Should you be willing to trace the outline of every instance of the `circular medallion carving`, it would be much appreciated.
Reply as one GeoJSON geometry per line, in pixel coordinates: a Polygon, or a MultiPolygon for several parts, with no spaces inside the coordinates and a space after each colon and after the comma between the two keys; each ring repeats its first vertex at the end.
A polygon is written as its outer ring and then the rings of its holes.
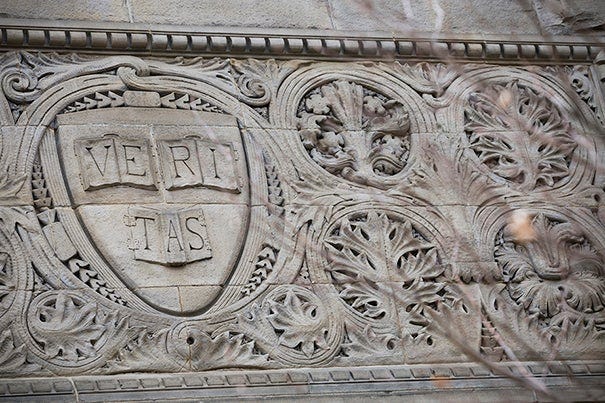
{"type": "Polygon", "coordinates": [[[360,184],[377,185],[382,179],[394,176],[402,171],[406,165],[410,152],[410,125],[409,116],[400,103],[353,82],[338,80],[321,86],[310,92],[301,102],[298,113],[300,138],[310,157],[319,165],[332,174],[360,184]]]}

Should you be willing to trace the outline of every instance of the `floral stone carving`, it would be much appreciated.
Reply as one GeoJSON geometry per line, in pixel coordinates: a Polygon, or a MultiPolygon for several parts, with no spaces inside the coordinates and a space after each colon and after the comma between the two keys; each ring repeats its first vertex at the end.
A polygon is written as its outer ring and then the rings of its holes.
{"type": "Polygon", "coordinates": [[[550,217],[540,212],[532,218],[533,233],[530,239],[519,240],[508,226],[501,232],[496,242],[495,257],[504,275],[509,294],[514,301],[525,309],[528,315],[535,317],[542,325],[553,331],[567,321],[588,320],[597,331],[605,322],[605,277],[603,276],[604,260],[584,234],[576,225],[550,217]]]}
{"type": "Polygon", "coordinates": [[[402,171],[409,157],[410,147],[409,131],[410,127],[408,115],[398,101],[388,99],[384,96],[369,90],[358,84],[342,80],[338,80],[320,87],[309,94],[302,102],[300,109],[299,133],[304,146],[313,160],[330,173],[360,184],[370,184],[376,186],[381,178],[393,176],[402,171]]]}
{"type": "Polygon", "coordinates": [[[467,324],[467,341],[477,337],[472,331],[478,327],[476,321],[469,321],[468,303],[446,279],[444,266],[440,261],[436,245],[421,234],[410,220],[396,215],[383,212],[372,211],[353,214],[344,217],[335,224],[325,239],[327,270],[342,302],[352,309],[348,311],[362,316],[368,323],[370,327],[381,328],[398,316],[402,327],[400,336],[404,342],[405,359],[415,361],[421,351],[425,358],[445,353],[445,348],[453,349],[443,338],[444,321],[453,318],[467,324]]]}
{"type": "Polygon", "coordinates": [[[61,291],[63,292],[49,292],[41,295],[32,305],[36,308],[31,313],[29,326],[33,338],[48,359],[54,359],[74,363],[98,358],[98,354],[105,344],[120,338],[127,329],[128,319],[124,317],[118,312],[105,312],[94,302],[86,300],[74,292],[61,291]]]}
{"type": "Polygon", "coordinates": [[[481,92],[473,93],[469,99],[469,105],[465,113],[466,124],[465,128],[470,142],[470,147],[482,163],[496,175],[522,190],[529,191],[537,188],[552,187],[568,175],[571,157],[576,145],[571,136],[572,127],[555,106],[546,96],[513,81],[505,85],[491,85],[481,92]]]}
{"type": "MultiPolygon", "coordinates": [[[[510,350],[524,359],[549,360],[551,355],[522,355],[541,332],[565,340],[565,358],[589,350],[594,360],[605,359],[601,341],[604,327],[604,201],[603,146],[594,111],[581,100],[589,97],[602,110],[600,94],[587,78],[581,90],[546,67],[497,65],[376,62],[372,63],[194,58],[35,54],[14,52],[0,58],[0,374],[7,376],[65,376],[230,370],[293,370],[285,382],[294,387],[308,367],[431,365],[465,368],[490,359],[513,359],[510,350]],[[521,241],[513,236],[505,221],[511,209],[538,211],[527,224],[536,236],[521,241]],[[514,325],[519,318],[529,318],[534,329],[514,325]]],[[[342,372],[335,371],[316,382],[335,382],[342,372]]],[[[258,378],[239,373],[252,384],[258,378]]],[[[222,384],[240,385],[231,377],[222,384]]],[[[229,46],[240,47],[234,36],[229,46]]]]}

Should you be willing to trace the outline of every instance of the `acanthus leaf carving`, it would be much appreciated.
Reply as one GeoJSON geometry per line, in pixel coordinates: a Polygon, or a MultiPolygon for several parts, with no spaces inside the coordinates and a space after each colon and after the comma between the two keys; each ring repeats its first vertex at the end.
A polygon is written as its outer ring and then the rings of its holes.
{"type": "Polygon", "coordinates": [[[254,59],[240,60],[234,59],[230,59],[230,65],[232,66],[237,85],[241,92],[242,100],[253,106],[260,107],[267,105],[275,94],[279,85],[288,74],[292,73],[297,67],[306,62],[300,61],[277,61],[273,59],[262,61],[254,59]]]}
{"type": "Polygon", "coordinates": [[[574,66],[565,68],[570,84],[579,96],[588,106],[601,126],[605,126],[605,118],[604,113],[597,100],[597,95],[595,91],[596,87],[591,78],[590,69],[586,66],[574,66]]]}
{"type": "Polygon", "coordinates": [[[165,328],[155,331],[144,327],[133,329],[134,336],[130,339],[112,356],[110,356],[104,366],[104,369],[109,373],[116,373],[134,371],[177,371],[183,368],[184,365],[175,358],[170,356],[167,349],[167,340],[169,329],[165,328]]]}
{"type": "MultiPolygon", "coordinates": [[[[0,338],[0,361],[18,362],[1,350],[6,345],[20,354],[26,349],[50,366],[100,373],[140,371],[198,371],[225,368],[332,365],[368,358],[370,364],[401,359],[398,352],[418,349],[420,360],[445,360],[443,350],[434,350],[443,323],[458,322],[474,331],[469,307],[451,278],[460,277],[467,283],[478,281],[472,261],[466,274],[450,276],[459,262],[444,252],[453,238],[486,223],[480,213],[468,213],[468,229],[439,234],[460,211],[498,210],[509,199],[505,189],[468,162],[468,148],[497,176],[520,192],[512,192],[516,203],[528,203],[519,193],[550,188],[566,181],[577,161],[574,126],[564,119],[559,103],[518,82],[493,86],[469,99],[465,136],[441,132],[439,112],[424,122],[429,132],[411,137],[410,112],[388,87],[398,78],[423,95],[430,108],[441,108],[455,96],[453,83],[465,70],[446,65],[421,63],[407,66],[405,80],[390,71],[386,83],[353,79],[354,73],[321,77],[298,105],[296,142],[301,140],[312,161],[299,159],[300,154],[288,155],[272,122],[257,119],[264,132],[243,136],[252,149],[228,155],[240,160],[245,154],[258,158],[251,184],[267,191],[250,199],[261,220],[237,237],[246,241],[233,247],[246,253],[232,259],[246,269],[202,287],[229,289],[224,301],[195,311],[157,312],[128,293],[137,288],[112,276],[111,258],[106,269],[76,247],[80,212],[96,202],[78,204],[73,220],[59,197],[53,201],[40,161],[34,163],[31,177],[33,208],[0,207],[1,232],[25,242],[26,235],[42,239],[45,257],[54,261],[53,272],[27,264],[26,284],[32,284],[28,323],[23,325],[31,336],[24,347],[3,333],[0,338]],[[305,162],[314,162],[337,178],[329,183],[305,162]],[[295,247],[280,242],[295,237],[295,247]]],[[[162,116],[174,109],[231,114],[204,99],[214,99],[217,105],[251,106],[267,116],[273,97],[300,62],[206,59],[150,59],[141,59],[141,66],[110,64],[93,77],[115,89],[93,88],[59,105],[63,114],[112,107],[163,107],[162,116]],[[157,103],[128,104],[124,94],[157,99],[157,103]]],[[[570,345],[591,343],[602,335],[605,286],[602,280],[602,256],[593,250],[603,234],[566,236],[563,221],[549,218],[544,225],[536,217],[535,228],[557,227],[557,233],[543,240],[565,251],[559,240],[567,240],[572,255],[581,257],[583,269],[558,276],[550,266],[506,279],[505,293],[516,316],[523,314],[547,334],[570,345]]],[[[487,249],[491,269],[508,264],[507,273],[523,273],[522,264],[535,265],[546,254],[535,244],[498,243],[496,262],[490,260],[494,240],[465,239],[487,249]],[[522,248],[531,249],[530,258],[522,257],[522,248]]],[[[0,180],[0,198],[22,192],[21,177],[6,173],[0,180]]],[[[180,154],[153,155],[187,171],[191,148],[179,146],[180,154]]],[[[13,80],[13,90],[22,89],[21,107],[46,87],[13,80]]],[[[22,292],[0,268],[0,309],[6,296],[22,292]]],[[[78,67],[57,57],[57,70],[44,70],[48,77],[78,67]]],[[[198,283],[177,288],[179,305],[193,294],[198,283]]],[[[120,175],[126,175],[140,154],[124,154],[120,175]]],[[[96,72],[88,66],[99,57],[83,58],[84,67],[74,77],[96,72]]],[[[240,116],[230,117],[229,125],[212,127],[217,133],[226,127],[241,128],[240,116]]],[[[226,230],[214,221],[218,215],[206,214],[208,230],[226,230]]],[[[124,185],[106,182],[103,190],[126,189],[124,185]]],[[[209,210],[225,204],[208,196],[209,210]]],[[[106,235],[102,233],[91,244],[93,252],[106,235]]],[[[187,221],[180,228],[197,240],[187,221]]],[[[124,152],[138,150],[134,144],[124,143],[124,152]]],[[[154,192],[155,184],[133,189],[154,192]]],[[[546,202],[532,193],[530,203],[546,202]]],[[[169,230],[152,236],[178,236],[169,230]]],[[[102,151],[90,160],[94,172],[96,163],[102,151]]],[[[47,154],[44,169],[53,169],[47,154]]],[[[469,343],[479,349],[479,341],[469,338],[469,343]]],[[[376,64],[358,69],[369,73],[376,64]]],[[[281,105],[270,111],[282,114],[281,105]]],[[[599,206],[592,214],[602,216],[599,206]]],[[[146,204],[133,198],[132,204],[146,204]]]]}
{"type": "Polygon", "coordinates": [[[278,343],[290,348],[299,348],[308,357],[314,354],[317,349],[327,349],[326,333],[328,329],[322,322],[322,315],[321,308],[312,302],[291,290],[287,290],[283,296],[283,299],[279,298],[271,299],[267,300],[270,308],[269,321],[277,332],[281,333],[279,337],[278,343]]]}
{"type": "Polygon", "coordinates": [[[88,301],[73,291],[50,291],[37,297],[30,308],[29,330],[34,340],[47,358],[74,363],[85,360],[96,359],[106,343],[112,344],[126,336],[128,328],[128,318],[118,311],[106,312],[94,301],[88,301]]]}
{"type": "Polygon", "coordinates": [[[0,206],[0,222],[3,222],[2,230],[6,231],[7,235],[10,235],[21,229],[28,233],[34,233],[38,232],[38,228],[34,223],[35,221],[32,217],[34,212],[32,208],[28,207],[10,207],[0,206]]]}
{"type": "Polygon", "coordinates": [[[411,65],[407,63],[403,64],[396,62],[393,66],[394,71],[401,75],[410,86],[420,93],[430,95],[435,98],[440,98],[450,85],[465,69],[464,67],[455,68],[457,66],[440,63],[428,63],[424,62],[416,63],[411,65]]]}
{"type": "Polygon", "coordinates": [[[391,332],[377,333],[369,323],[362,328],[360,326],[346,322],[345,325],[345,339],[341,345],[342,355],[345,357],[352,357],[354,358],[366,356],[375,356],[390,357],[396,361],[400,360],[400,357],[395,356],[401,339],[391,332]]]}
{"type": "Polygon", "coordinates": [[[578,359],[582,358],[591,359],[600,351],[605,335],[602,331],[594,331],[599,328],[596,320],[583,317],[563,316],[558,323],[546,327],[544,321],[537,313],[529,314],[525,308],[512,300],[504,284],[490,285],[488,290],[482,290],[483,301],[482,305],[494,327],[496,334],[508,348],[515,353],[517,359],[528,360],[542,360],[546,357],[556,357],[560,359],[578,359]]]}
{"type": "Polygon", "coordinates": [[[240,314],[237,321],[227,327],[230,331],[243,334],[253,339],[260,350],[266,352],[270,358],[282,362],[300,365],[304,363],[321,363],[331,360],[337,352],[337,348],[342,338],[342,325],[336,316],[336,312],[328,311],[327,305],[313,292],[305,287],[294,285],[282,285],[271,290],[263,299],[261,304],[254,303],[240,314]]]}
{"type": "Polygon", "coordinates": [[[546,97],[527,87],[519,85],[516,80],[504,85],[493,84],[481,92],[473,93],[469,100],[469,106],[466,110],[466,130],[471,148],[482,163],[501,178],[524,191],[528,191],[553,186],[568,175],[570,162],[576,144],[571,135],[573,128],[553,104],[546,97]]]}
{"type": "Polygon", "coordinates": [[[10,306],[10,303],[12,299],[15,288],[10,258],[8,254],[4,252],[0,252],[0,318],[4,315],[10,306]]]}
{"type": "MultiPolygon", "coordinates": [[[[391,334],[391,346],[401,337],[405,354],[410,360],[420,359],[423,350],[428,355],[455,348],[447,341],[448,335],[444,330],[452,320],[468,324],[471,316],[468,299],[446,277],[446,267],[441,262],[437,246],[418,231],[417,226],[409,219],[397,214],[379,211],[360,211],[343,217],[332,226],[325,239],[327,270],[342,302],[350,307],[349,314],[357,321],[364,321],[377,336],[385,337],[391,334]],[[395,335],[387,326],[397,315],[401,328],[395,335]]],[[[473,324],[467,328],[455,329],[468,338],[478,338],[478,328],[473,324]]]]}
{"type": "Polygon", "coordinates": [[[242,334],[220,331],[216,334],[212,335],[207,334],[204,330],[195,326],[185,326],[176,333],[173,341],[176,345],[176,350],[187,367],[194,370],[203,370],[223,368],[246,367],[265,367],[268,362],[268,356],[257,351],[253,340],[248,339],[242,334]]]}
{"type": "Polygon", "coordinates": [[[306,150],[314,161],[329,172],[353,182],[375,186],[384,186],[381,180],[396,175],[404,169],[410,152],[410,125],[409,116],[398,101],[389,99],[358,84],[343,80],[339,80],[324,85],[314,90],[302,101],[299,114],[299,134],[306,150]]]}
{"type": "Polygon", "coordinates": [[[364,278],[374,282],[393,281],[399,281],[408,282],[417,278],[434,278],[440,275],[444,270],[438,261],[435,246],[420,235],[410,222],[394,220],[386,213],[372,211],[355,217],[348,217],[342,220],[325,240],[331,265],[328,269],[336,282],[348,279],[354,280],[364,278]]]}
{"type": "Polygon", "coordinates": [[[85,57],[74,54],[64,56],[55,53],[34,55],[27,52],[11,53],[10,60],[4,60],[3,70],[0,78],[5,96],[10,100],[19,103],[31,102],[40,96],[42,92],[56,84],[77,76],[109,71],[122,66],[129,66],[141,75],[149,75],[148,64],[139,58],[128,56],[112,56],[101,59],[94,57],[85,57]]]}
{"type": "Polygon", "coordinates": [[[35,364],[30,363],[27,359],[27,352],[25,344],[15,344],[15,339],[10,328],[9,328],[0,333],[0,366],[4,373],[17,373],[21,374],[26,373],[32,373],[40,370],[40,366],[35,364]]]}
{"type": "Polygon", "coordinates": [[[464,149],[459,139],[453,139],[444,135],[437,144],[430,144],[420,147],[420,151],[423,155],[423,160],[419,162],[402,184],[395,188],[392,193],[401,199],[412,196],[420,202],[429,204],[434,199],[439,200],[446,204],[464,204],[468,200],[472,200],[478,204],[492,203],[501,199],[504,193],[503,189],[499,188],[497,184],[487,178],[467,161],[464,156],[464,149]]]}
{"type": "Polygon", "coordinates": [[[593,331],[598,333],[603,331],[602,327],[605,322],[605,279],[603,275],[604,260],[584,234],[572,223],[555,219],[539,212],[531,220],[533,235],[528,239],[519,239],[509,225],[502,230],[497,241],[495,252],[495,258],[504,275],[508,292],[513,301],[537,322],[537,326],[554,335],[559,334],[564,330],[561,325],[571,326],[579,320],[593,325],[593,331]]]}

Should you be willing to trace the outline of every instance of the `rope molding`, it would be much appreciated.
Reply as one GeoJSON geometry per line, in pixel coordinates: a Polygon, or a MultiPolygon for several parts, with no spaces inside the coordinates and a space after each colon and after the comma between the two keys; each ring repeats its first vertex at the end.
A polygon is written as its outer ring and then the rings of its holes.
{"type": "Polygon", "coordinates": [[[225,28],[203,28],[159,25],[155,26],[135,24],[0,19],[0,50],[74,51],[89,53],[122,54],[136,54],[182,56],[219,55],[236,57],[297,58],[340,60],[394,60],[401,59],[485,61],[504,64],[527,63],[591,63],[603,48],[603,39],[594,36],[578,37],[503,36],[483,35],[458,35],[454,36],[423,34],[405,37],[385,32],[353,32],[285,29],[225,28]]]}

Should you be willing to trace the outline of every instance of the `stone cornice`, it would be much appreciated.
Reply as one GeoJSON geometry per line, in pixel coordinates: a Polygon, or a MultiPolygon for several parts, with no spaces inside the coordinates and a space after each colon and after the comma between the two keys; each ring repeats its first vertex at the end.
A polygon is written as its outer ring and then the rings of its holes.
{"type": "Polygon", "coordinates": [[[1,38],[0,50],[61,51],[110,54],[126,54],[168,56],[212,56],[286,58],[329,60],[454,60],[508,64],[528,63],[591,64],[603,47],[603,39],[595,36],[548,37],[524,35],[495,36],[491,35],[436,35],[425,33],[353,32],[322,30],[203,27],[94,22],[0,19],[1,38]]]}

